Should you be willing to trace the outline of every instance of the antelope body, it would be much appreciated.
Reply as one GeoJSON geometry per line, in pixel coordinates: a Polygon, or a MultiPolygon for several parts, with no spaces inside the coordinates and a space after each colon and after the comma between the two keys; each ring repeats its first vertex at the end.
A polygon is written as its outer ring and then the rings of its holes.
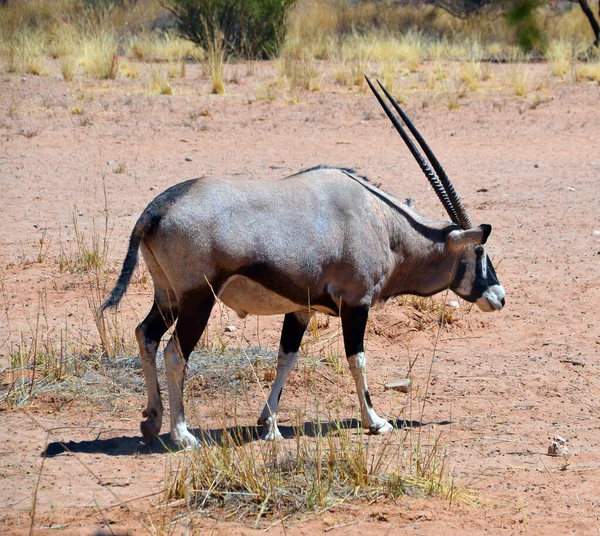
{"type": "MultiPolygon", "coordinates": [[[[189,447],[198,442],[186,427],[182,398],[184,373],[188,358],[206,326],[216,296],[240,316],[284,314],[275,383],[259,419],[264,440],[280,437],[276,422],[277,408],[287,376],[294,367],[303,335],[314,311],[341,317],[345,350],[356,385],[364,428],[374,434],[392,431],[392,426],[375,412],[367,387],[363,340],[369,309],[374,303],[405,293],[429,296],[448,288],[485,311],[500,310],[504,304],[504,291],[484,250],[491,226],[472,227],[459,201],[449,201],[432,182],[454,222],[426,219],[346,168],[316,167],[277,181],[256,181],[200,179],[179,183],[159,195],[148,205],[135,225],[119,281],[101,308],[116,307],[126,290],[141,251],[154,283],[154,303],[150,312],[136,330],[149,397],[141,428],[144,438],[150,442],[160,433],[163,411],[156,370],[156,352],[162,336],[175,321],[174,334],[165,348],[172,440],[189,447]]],[[[376,92],[390,119],[392,114],[376,92]]],[[[452,187],[442,185],[444,195],[452,187]]],[[[440,167],[437,173],[447,179],[440,167]]]]}

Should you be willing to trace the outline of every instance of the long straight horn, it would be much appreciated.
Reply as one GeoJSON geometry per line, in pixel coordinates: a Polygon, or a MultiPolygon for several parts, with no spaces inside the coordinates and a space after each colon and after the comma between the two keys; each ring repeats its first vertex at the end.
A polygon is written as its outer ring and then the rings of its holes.
{"type": "Polygon", "coordinates": [[[460,225],[460,221],[444,187],[437,176],[423,157],[408,135],[401,123],[394,115],[368,77],[365,74],[365,78],[370,88],[374,94],[388,117],[400,135],[424,173],[431,185],[453,222],[460,225]]]}
{"type": "Polygon", "coordinates": [[[432,151],[411,121],[395,100],[378,79],[377,82],[398,113],[425,153],[437,174],[458,217],[457,223],[464,229],[468,229],[473,227],[459,196],[455,190],[445,171],[432,151]]]}

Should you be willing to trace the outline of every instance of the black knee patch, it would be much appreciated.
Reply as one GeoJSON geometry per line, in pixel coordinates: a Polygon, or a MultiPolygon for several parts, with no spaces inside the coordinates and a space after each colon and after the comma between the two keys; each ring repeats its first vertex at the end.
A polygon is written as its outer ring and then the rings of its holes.
{"type": "Polygon", "coordinates": [[[347,358],[348,357],[364,352],[364,335],[369,312],[369,308],[366,306],[351,308],[346,307],[345,310],[342,304],[341,314],[344,343],[347,358]]]}
{"type": "Polygon", "coordinates": [[[302,317],[293,313],[285,314],[280,343],[283,352],[287,354],[298,352],[307,324],[302,317]]]}
{"type": "Polygon", "coordinates": [[[365,400],[368,407],[372,409],[373,407],[369,391],[365,389],[364,394],[365,400]]]}

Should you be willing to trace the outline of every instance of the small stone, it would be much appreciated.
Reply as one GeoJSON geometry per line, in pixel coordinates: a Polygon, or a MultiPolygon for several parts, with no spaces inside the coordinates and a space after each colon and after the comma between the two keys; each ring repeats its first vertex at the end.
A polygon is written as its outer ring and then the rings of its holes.
{"type": "Polygon", "coordinates": [[[449,307],[457,309],[460,308],[460,305],[458,301],[450,301],[448,304],[449,307]]]}
{"type": "Polygon", "coordinates": [[[151,185],[150,190],[158,190],[158,186],[152,186],[151,185]]]}
{"type": "Polygon", "coordinates": [[[226,326],[224,330],[227,333],[234,333],[237,329],[235,326],[231,325],[227,326],[226,326]]]}
{"type": "Polygon", "coordinates": [[[188,156],[186,156],[185,159],[186,162],[191,162],[192,160],[192,158],[188,156]]]}
{"type": "Polygon", "coordinates": [[[408,393],[411,385],[411,380],[408,378],[405,379],[395,380],[385,384],[385,390],[390,389],[401,392],[408,393]]]}
{"type": "Polygon", "coordinates": [[[567,190],[570,191],[576,191],[576,189],[572,187],[567,187],[567,190]]]}
{"type": "Polygon", "coordinates": [[[600,236],[600,230],[594,230],[592,233],[593,236],[600,236]]]}
{"type": "Polygon", "coordinates": [[[111,166],[115,163],[111,160],[109,160],[108,162],[107,160],[107,165],[110,166],[111,166]]]}

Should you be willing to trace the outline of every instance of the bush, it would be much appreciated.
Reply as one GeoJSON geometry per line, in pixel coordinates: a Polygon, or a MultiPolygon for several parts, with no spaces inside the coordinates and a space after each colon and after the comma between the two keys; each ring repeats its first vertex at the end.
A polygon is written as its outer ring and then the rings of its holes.
{"type": "Polygon", "coordinates": [[[287,14],[297,0],[162,0],[162,5],[174,14],[177,19],[177,26],[181,35],[207,50],[217,41],[222,40],[227,54],[231,54],[244,58],[266,58],[276,55],[285,36],[287,14]]]}

